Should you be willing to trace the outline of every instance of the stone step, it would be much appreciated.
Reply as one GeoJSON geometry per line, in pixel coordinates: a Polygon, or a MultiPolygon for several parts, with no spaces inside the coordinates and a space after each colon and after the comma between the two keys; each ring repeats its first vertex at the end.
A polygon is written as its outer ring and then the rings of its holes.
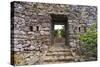
{"type": "Polygon", "coordinates": [[[48,61],[44,61],[46,62],[43,62],[43,64],[56,64],[60,63],[58,64],[63,63],[70,63],[75,61],[56,61],[52,62],[48,61]]]}
{"type": "Polygon", "coordinates": [[[64,61],[65,62],[69,61],[67,62],[71,61],[74,61],[74,57],[70,56],[57,56],[59,57],[55,56],[51,57],[53,56],[47,56],[46,58],[45,56],[44,62],[59,62],[57,61],[62,62],[64,61]]]}
{"type": "Polygon", "coordinates": [[[71,52],[49,52],[45,55],[48,56],[70,56],[68,55],[72,56],[71,52]]]}
{"type": "Polygon", "coordinates": [[[52,49],[48,50],[48,52],[70,52],[72,50],[68,49],[52,49]]]}

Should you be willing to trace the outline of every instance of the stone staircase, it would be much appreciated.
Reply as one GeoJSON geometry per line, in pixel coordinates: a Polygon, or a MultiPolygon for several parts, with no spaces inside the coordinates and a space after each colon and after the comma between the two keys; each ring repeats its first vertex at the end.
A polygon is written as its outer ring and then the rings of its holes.
{"type": "Polygon", "coordinates": [[[49,49],[44,57],[43,64],[50,64],[54,63],[52,64],[57,63],[65,63],[78,61],[79,56],[75,56],[77,55],[69,48],[64,49],[58,48],[60,49],[56,48],[58,49],[50,48],[52,49],[49,49]]]}

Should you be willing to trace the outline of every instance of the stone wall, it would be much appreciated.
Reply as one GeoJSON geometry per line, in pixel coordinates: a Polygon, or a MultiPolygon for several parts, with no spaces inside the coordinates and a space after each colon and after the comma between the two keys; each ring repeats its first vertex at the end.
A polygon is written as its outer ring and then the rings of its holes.
{"type": "Polygon", "coordinates": [[[12,40],[11,51],[15,53],[12,54],[13,59],[14,58],[13,62],[15,63],[12,63],[16,65],[33,64],[41,64],[42,58],[42,57],[47,50],[48,50],[49,46],[51,46],[51,24],[52,16],[51,18],[50,14],[59,14],[66,15],[68,16],[69,32],[69,46],[76,48],[79,46],[79,34],[82,34],[87,31],[86,30],[92,23],[96,23],[97,19],[96,20],[97,16],[97,8],[94,6],[88,6],[76,5],[58,4],[41,3],[23,2],[12,2],[12,8],[11,22],[12,40]]]}

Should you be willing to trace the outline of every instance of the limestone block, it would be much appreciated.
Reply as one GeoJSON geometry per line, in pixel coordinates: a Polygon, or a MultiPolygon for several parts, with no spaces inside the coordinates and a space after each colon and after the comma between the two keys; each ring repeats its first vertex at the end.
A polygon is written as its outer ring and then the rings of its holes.
{"type": "Polygon", "coordinates": [[[48,46],[44,44],[41,44],[43,45],[39,48],[43,51],[45,50],[48,49],[48,46]]]}
{"type": "Polygon", "coordinates": [[[28,32],[28,34],[30,34],[34,35],[35,34],[32,30],[32,32],[28,32]]]}
{"type": "Polygon", "coordinates": [[[18,21],[17,23],[20,25],[24,25],[23,24],[25,25],[25,21],[24,18],[17,17],[18,21]]]}
{"type": "Polygon", "coordinates": [[[30,3],[32,4],[26,4],[22,7],[25,7],[25,9],[30,10],[32,10],[33,7],[31,6],[34,4],[30,3]]]}
{"type": "Polygon", "coordinates": [[[20,49],[16,48],[11,49],[14,51],[20,51],[20,49]]]}
{"type": "Polygon", "coordinates": [[[31,41],[27,41],[27,44],[31,44],[31,41]]]}
{"type": "Polygon", "coordinates": [[[31,18],[29,16],[25,16],[25,19],[24,17],[26,24],[27,22],[27,26],[29,23],[31,18]]]}
{"type": "Polygon", "coordinates": [[[15,35],[16,33],[20,33],[20,31],[18,30],[14,30],[15,35]]]}
{"type": "Polygon", "coordinates": [[[25,15],[26,15],[30,16],[34,14],[30,11],[24,11],[25,15]]]}
{"type": "Polygon", "coordinates": [[[73,42],[70,42],[70,46],[73,48],[77,47],[75,46],[77,45],[73,42]]]}
{"type": "Polygon", "coordinates": [[[32,64],[36,64],[37,61],[39,61],[39,56],[33,55],[25,59],[26,64],[31,65],[32,64]]]}
{"type": "Polygon", "coordinates": [[[23,31],[18,32],[21,34],[27,34],[23,31]]]}
{"type": "Polygon", "coordinates": [[[29,49],[32,50],[36,49],[35,46],[30,46],[29,49]]]}
{"type": "Polygon", "coordinates": [[[42,27],[50,27],[51,26],[50,23],[44,23],[43,22],[42,27]]]}
{"type": "Polygon", "coordinates": [[[74,26],[70,24],[69,27],[69,32],[70,34],[74,34],[73,30],[75,29],[73,28],[74,26]]]}
{"type": "Polygon", "coordinates": [[[88,18],[89,14],[88,12],[82,12],[81,16],[83,19],[88,18]]]}
{"type": "Polygon", "coordinates": [[[47,31],[51,29],[48,27],[44,27],[46,28],[41,28],[42,31],[47,31]]]}
{"type": "Polygon", "coordinates": [[[21,48],[20,51],[24,51],[24,48],[21,48]]]}
{"type": "Polygon", "coordinates": [[[32,24],[37,23],[39,21],[36,19],[31,19],[32,24]]]}
{"type": "Polygon", "coordinates": [[[19,44],[15,46],[16,48],[21,49],[22,48],[22,44],[19,44]]]}
{"type": "Polygon", "coordinates": [[[15,10],[14,8],[15,12],[19,12],[19,13],[23,12],[25,8],[20,4],[15,4],[14,7],[15,5],[15,10]]]}
{"type": "Polygon", "coordinates": [[[19,21],[18,17],[15,16],[14,18],[14,22],[18,22],[19,21]]]}
{"type": "Polygon", "coordinates": [[[69,23],[72,23],[72,20],[68,20],[69,23]]]}
{"type": "Polygon", "coordinates": [[[39,50],[40,48],[41,47],[37,46],[36,45],[35,50],[39,50]]]}
{"type": "Polygon", "coordinates": [[[43,35],[50,35],[50,32],[46,31],[40,31],[40,34],[43,35]]]}
{"type": "Polygon", "coordinates": [[[26,28],[25,26],[23,30],[27,32],[29,31],[29,27],[26,26],[26,28]]]}
{"type": "Polygon", "coordinates": [[[26,44],[28,43],[24,44],[23,43],[23,48],[29,46],[31,44],[26,44]]]}
{"type": "Polygon", "coordinates": [[[16,40],[14,40],[14,44],[18,44],[18,41],[16,40]]]}
{"type": "Polygon", "coordinates": [[[23,54],[22,54],[18,52],[15,54],[14,55],[14,59],[15,57],[14,61],[15,65],[21,65],[25,64],[25,60],[23,54]]]}

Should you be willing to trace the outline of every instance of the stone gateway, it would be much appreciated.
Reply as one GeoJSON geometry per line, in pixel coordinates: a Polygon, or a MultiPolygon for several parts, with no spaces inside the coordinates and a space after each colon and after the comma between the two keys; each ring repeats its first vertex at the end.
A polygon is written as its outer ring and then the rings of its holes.
{"type": "Polygon", "coordinates": [[[33,2],[29,2],[13,1],[15,2],[11,2],[11,64],[14,65],[27,65],[38,64],[53,63],[58,62],[56,63],[65,62],[71,62],[80,61],[82,60],[79,55],[75,55],[74,49],[75,50],[79,49],[80,45],[80,38],[79,40],[80,34],[81,34],[85,33],[87,30],[91,25],[91,24],[96,22],[97,20],[97,10],[96,6],[90,6],[76,5],[58,4],[41,3],[33,2]],[[50,48],[53,46],[54,40],[53,42],[54,38],[53,33],[55,23],[56,24],[63,24],[65,27],[65,44],[66,48],[64,49],[62,49],[56,50],[50,48]],[[49,50],[50,49],[52,50],[49,50]]]}

